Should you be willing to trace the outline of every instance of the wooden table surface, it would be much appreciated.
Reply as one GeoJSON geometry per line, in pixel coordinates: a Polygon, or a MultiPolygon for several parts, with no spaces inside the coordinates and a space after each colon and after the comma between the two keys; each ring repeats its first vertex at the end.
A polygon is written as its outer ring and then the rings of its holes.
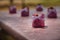
{"type": "Polygon", "coordinates": [[[34,28],[32,27],[32,23],[33,19],[32,18],[32,14],[35,12],[31,10],[30,15],[29,17],[21,17],[20,14],[19,10],[17,14],[14,14],[12,15],[7,12],[0,12],[1,16],[0,14],[0,19],[1,25],[4,27],[1,27],[10,33],[14,36],[18,38],[18,40],[22,40],[20,39],[25,40],[60,40],[60,17],[59,19],[60,15],[59,17],[60,14],[58,12],[58,18],[56,19],[51,19],[45,18],[45,24],[47,27],[45,29],[41,28],[34,28]],[[24,39],[25,38],[27,39],[24,39]]]}

